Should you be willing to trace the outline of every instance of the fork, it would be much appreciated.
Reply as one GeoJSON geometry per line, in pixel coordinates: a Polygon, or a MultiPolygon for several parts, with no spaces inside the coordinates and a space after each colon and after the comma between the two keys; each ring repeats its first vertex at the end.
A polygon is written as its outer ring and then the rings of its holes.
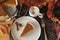
{"type": "Polygon", "coordinates": [[[41,25],[44,31],[45,40],[49,40],[47,38],[45,27],[45,22],[43,18],[41,20],[41,25]]]}

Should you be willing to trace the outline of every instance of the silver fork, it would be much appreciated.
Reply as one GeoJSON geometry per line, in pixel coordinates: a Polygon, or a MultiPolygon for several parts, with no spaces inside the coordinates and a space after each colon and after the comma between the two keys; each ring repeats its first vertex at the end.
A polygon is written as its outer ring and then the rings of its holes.
{"type": "Polygon", "coordinates": [[[45,27],[47,26],[45,26],[45,22],[43,18],[41,20],[41,25],[44,31],[45,40],[49,40],[47,38],[45,27]]]}

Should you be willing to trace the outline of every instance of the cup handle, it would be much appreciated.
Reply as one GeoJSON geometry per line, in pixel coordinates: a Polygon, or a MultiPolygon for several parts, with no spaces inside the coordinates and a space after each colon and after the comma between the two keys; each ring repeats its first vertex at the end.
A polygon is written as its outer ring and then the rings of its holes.
{"type": "Polygon", "coordinates": [[[39,18],[43,18],[43,14],[39,13],[38,16],[39,18]]]}

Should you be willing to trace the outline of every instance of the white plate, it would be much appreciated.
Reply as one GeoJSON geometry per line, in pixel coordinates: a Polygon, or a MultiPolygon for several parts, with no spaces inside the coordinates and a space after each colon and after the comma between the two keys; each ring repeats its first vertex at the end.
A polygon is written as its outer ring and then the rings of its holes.
{"type": "Polygon", "coordinates": [[[27,16],[25,16],[18,18],[13,24],[11,29],[11,33],[14,39],[15,40],[38,40],[39,36],[40,38],[41,33],[41,29],[39,24],[38,21],[31,17],[27,16]],[[35,28],[36,29],[34,29],[28,33],[23,37],[20,37],[21,32],[24,26],[24,24],[25,26],[27,22],[30,22],[34,24],[35,28]],[[18,22],[22,24],[23,26],[19,28],[19,31],[17,31],[16,27],[15,22],[18,22]]]}

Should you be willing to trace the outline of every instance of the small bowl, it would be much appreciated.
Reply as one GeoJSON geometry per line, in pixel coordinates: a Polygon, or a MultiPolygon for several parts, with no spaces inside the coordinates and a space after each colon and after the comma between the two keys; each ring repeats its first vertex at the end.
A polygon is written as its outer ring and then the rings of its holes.
{"type": "Polygon", "coordinates": [[[16,7],[4,6],[3,7],[4,9],[7,13],[8,17],[4,19],[0,20],[0,22],[8,21],[9,20],[15,16],[16,16],[17,12],[17,11],[16,7]]]}

